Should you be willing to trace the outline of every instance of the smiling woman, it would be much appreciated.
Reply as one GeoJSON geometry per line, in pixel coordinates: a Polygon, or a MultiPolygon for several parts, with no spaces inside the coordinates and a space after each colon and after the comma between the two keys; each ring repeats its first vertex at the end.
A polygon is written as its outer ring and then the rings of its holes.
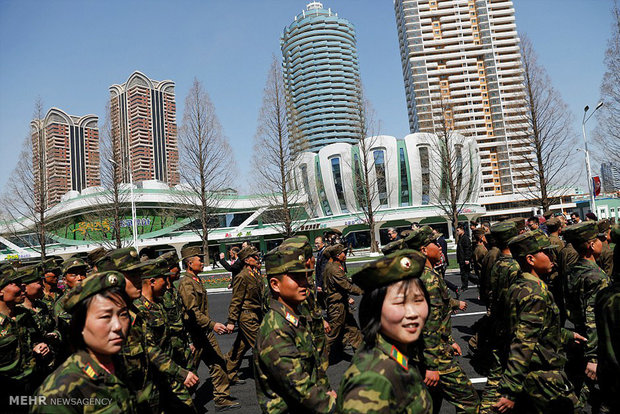
{"type": "Polygon", "coordinates": [[[136,401],[128,388],[123,382],[123,365],[116,358],[126,338],[130,325],[130,319],[127,305],[129,300],[125,293],[125,280],[122,274],[115,272],[102,272],[90,276],[69,292],[63,303],[66,311],[71,313],[71,341],[76,351],[49,376],[34,394],[45,398],[45,404],[32,406],[30,411],[35,413],[44,412],[81,413],[102,410],[112,413],[136,413],[136,401]]]}

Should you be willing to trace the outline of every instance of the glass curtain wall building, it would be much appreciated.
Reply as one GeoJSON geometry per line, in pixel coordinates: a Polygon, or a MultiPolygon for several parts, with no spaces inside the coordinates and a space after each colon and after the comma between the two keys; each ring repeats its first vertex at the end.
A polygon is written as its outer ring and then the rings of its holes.
{"type": "Polygon", "coordinates": [[[339,142],[355,143],[359,137],[360,113],[360,82],[354,25],[340,17],[329,9],[324,9],[322,3],[314,1],[307,6],[284,31],[281,38],[284,80],[289,98],[289,132],[291,136],[291,150],[296,153],[303,151],[317,152],[326,145],[339,142]]]}

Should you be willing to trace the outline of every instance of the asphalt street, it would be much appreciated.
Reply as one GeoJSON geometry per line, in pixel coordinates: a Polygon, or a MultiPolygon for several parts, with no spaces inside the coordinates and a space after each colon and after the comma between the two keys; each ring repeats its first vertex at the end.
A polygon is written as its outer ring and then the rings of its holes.
{"type": "MultiPolygon", "coordinates": [[[[461,295],[461,299],[468,303],[468,308],[452,317],[453,331],[453,336],[460,346],[464,355],[457,358],[464,370],[478,390],[483,390],[486,380],[475,373],[469,362],[467,341],[470,337],[472,332],[470,327],[484,314],[485,308],[478,300],[478,291],[475,285],[461,295]]],[[[241,378],[246,380],[246,384],[239,384],[231,387],[231,395],[236,398],[242,404],[242,408],[233,412],[240,413],[261,413],[257,401],[251,363],[251,352],[247,353],[242,365],[240,374],[241,378]]],[[[197,407],[203,407],[205,412],[216,412],[212,398],[212,389],[209,379],[208,369],[202,363],[198,371],[201,382],[196,392],[195,399],[197,407]]],[[[216,292],[208,294],[210,316],[216,321],[225,323],[231,296],[230,290],[226,292],[216,292]]],[[[328,374],[333,389],[337,391],[342,375],[349,365],[350,359],[341,361],[329,367],[328,374]]],[[[223,352],[227,353],[231,348],[237,332],[230,335],[216,336],[223,352]]],[[[460,279],[457,270],[449,270],[445,277],[449,281],[460,287],[460,279]]],[[[448,403],[444,402],[440,413],[454,413],[456,409],[448,403]]],[[[349,268],[359,267],[361,264],[350,263],[349,268]]]]}

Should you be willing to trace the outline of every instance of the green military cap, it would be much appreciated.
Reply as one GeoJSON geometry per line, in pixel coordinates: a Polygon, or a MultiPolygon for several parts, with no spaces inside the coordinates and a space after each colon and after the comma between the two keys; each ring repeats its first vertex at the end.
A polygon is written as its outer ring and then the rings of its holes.
{"type": "Polygon", "coordinates": [[[167,261],[157,258],[141,262],[140,271],[140,278],[144,280],[144,279],[157,278],[164,277],[170,274],[167,261]]]}
{"type": "Polygon", "coordinates": [[[500,244],[504,244],[509,240],[517,235],[518,235],[519,231],[515,222],[511,220],[507,220],[499,223],[496,223],[491,226],[490,230],[496,242],[500,244]]]}
{"type": "Polygon", "coordinates": [[[204,256],[204,254],[201,246],[188,246],[190,247],[185,247],[181,250],[181,254],[182,260],[189,259],[187,258],[198,256],[204,256]]]}
{"type": "Polygon", "coordinates": [[[176,252],[177,251],[169,251],[164,253],[157,258],[157,260],[165,261],[167,265],[168,269],[179,266],[179,258],[176,252]]]}
{"type": "Polygon", "coordinates": [[[365,265],[357,272],[352,277],[353,282],[364,290],[369,291],[407,278],[418,277],[423,273],[426,260],[426,257],[419,252],[414,250],[407,249],[397,251],[365,265]]]}
{"type": "Polygon", "coordinates": [[[521,217],[517,217],[513,218],[510,218],[504,221],[512,222],[515,223],[517,230],[517,232],[519,232],[525,229],[526,225],[525,218],[521,217]]]}
{"type": "Polygon", "coordinates": [[[403,238],[395,241],[391,242],[384,246],[381,250],[384,255],[387,255],[402,249],[406,248],[406,245],[403,238]]]}
{"type": "Polygon", "coordinates": [[[242,261],[249,257],[256,255],[259,253],[257,249],[253,246],[252,245],[248,245],[242,249],[241,250],[238,254],[238,259],[242,261]]]}
{"type": "Polygon", "coordinates": [[[620,242],[620,224],[615,224],[611,229],[610,238],[611,236],[611,242],[616,244],[617,246],[620,242]]]}
{"type": "Polygon", "coordinates": [[[24,266],[17,269],[17,274],[20,282],[26,284],[32,283],[38,281],[42,279],[44,274],[43,272],[43,268],[41,263],[34,265],[24,266]]]}
{"type": "Polygon", "coordinates": [[[106,249],[103,247],[98,247],[90,251],[86,257],[86,262],[92,267],[94,267],[98,261],[106,255],[106,249]]]}
{"type": "Polygon", "coordinates": [[[337,258],[345,249],[344,245],[340,244],[334,244],[336,245],[329,246],[324,250],[323,254],[326,258],[330,259],[331,258],[337,258]]]}
{"type": "Polygon", "coordinates": [[[9,263],[5,263],[0,266],[0,290],[6,286],[11,283],[19,283],[19,277],[15,268],[9,263]]]}
{"type": "Polygon", "coordinates": [[[306,262],[312,256],[312,251],[307,238],[304,235],[287,239],[279,246],[268,252],[265,256],[266,275],[274,275],[288,273],[303,273],[310,272],[311,269],[306,268],[306,262]],[[308,256],[308,247],[310,254],[308,256]]]}
{"type": "Polygon", "coordinates": [[[410,234],[415,231],[411,229],[407,229],[400,232],[400,236],[403,240],[404,239],[410,235],[410,234]]]}
{"type": "Polygon", "coordinates": [[[43,274],[50,272],[52,272],[56,274],[56,275],[60,275],[62,272],[61,264],[58,259],[51,258],[47,259],[41,263],[43,274]]]}
{"type": "Polygon", "coordinates": [[[580,223],[569,226],[564,230],[564,236],[566,240],[570,242],[574,246],[578,245],[581,243],[597,238],[598,234],[598,227],[597,222],[593,221],[580,222],[580,223]]]}
{"type": "Polygon", "coordinates": [[[423,247],[436,240],[442,235],[439,233],[435,234],[430,226],[424,226],[417,230],[413,232],[404,240],[406,244],[409,249],[418,250],[423,247]]]}
{"type": "Polygon", "coordinates": [[[480,227],[473,230],[473,236],[476,237],[484,236],[486,233],[486,229],[482,227],[480,227]]]}
{"type": "Polygon", "coordinates": [[[79,258],[73,257],[64,261],[62,267],[63,274],[67,274],[69,270],[80,268],[88,268],[88,265],[83,259],[79,258]]]}
{"type": "Polygon", "coordinates": [[[70,290],[63,301],[63,307],[67,312],[71,312],[77,304],[90,297],[106,290],[119,287],[123,291],[125,287],[125,278],[121,273],[114,271],[105,271],[101,272],[95,273],[83,280],[81,284],[70,290]]]}
{"type": "Polygon", "coordinates": [[[611,228],[610,222],[606,219],[603,219],[598,221],[597,225],[598,231],[598,236],[601,237],[606,236],[607,231],[611,228]]]}
{"type": "Polygon", "coordinates": [[[527,232],[514,237],[507,243],[513,257],[523,257],[529,254],[534,254],[542,250],[558,247],[556,245],[552,245],[548,237],[540,230],[534,230],[536,231],[527,232]]]}
{"type": "Polygon", "coordinates": [[[551,233],[555,232],[559,230],[563,224],[561,220],[557,217],[553,217],[546,221],[546,225],[549,232],[551,233]]]}
{"type": "Polygon", "coordinates": [[[138,254],[135,248],[131,247],[114,249],[107,252],[106,255],[99,259],[96,263],[98,272],[111,271],[131,271],[139,268],[141,264],[138,254]]]}

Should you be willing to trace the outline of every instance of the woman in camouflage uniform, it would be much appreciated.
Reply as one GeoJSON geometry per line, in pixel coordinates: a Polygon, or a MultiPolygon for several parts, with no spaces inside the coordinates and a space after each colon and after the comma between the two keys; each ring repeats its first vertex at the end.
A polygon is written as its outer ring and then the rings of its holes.
{"type": "Polygon", "coordinates": [[[353,282],[364,289],[364,295],[361,302],[359,313],[364,339],[363,345],[354,357],[351,365],[344,374],[338,393],[337,413],[432,413],[432,399],[424,384],[417,366],[416,358],[419,353],[417,344],[428,314],[428,295],[423,284],[419,278],[423,271],[426,259],[420,252],[409,250],[400,250],[367,265],[353,276],[353,282]]]}
{"type": "Polygon", "coordinates": [[[64,310],[71,313],[71,341],[77,350],[46,379],[35,395],[45,397],[45,403],[31,406],[31,413],[137,413],[135,399],[126,385],[121,381],[123,368],[116,358],[127,336],[130,324],[128,308],[129,299],[124,290],[125,280],[122,274],[112,271],[92,274],[83,283],[66,294],[63,304],[64,310]]]}

